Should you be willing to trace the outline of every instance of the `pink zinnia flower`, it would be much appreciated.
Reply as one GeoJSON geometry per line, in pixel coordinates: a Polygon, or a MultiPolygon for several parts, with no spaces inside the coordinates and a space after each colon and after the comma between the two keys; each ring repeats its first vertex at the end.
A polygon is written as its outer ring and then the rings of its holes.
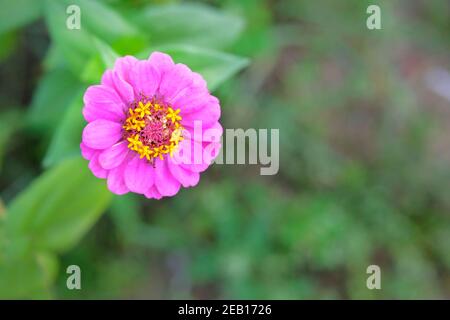
{"type": "Polygon", "coordinates": [[[107,185],[110,191],[116,194],[124,194],[130,192],[142,194],[149,198],[159,199],[165,196],[173,196],[179,191],[180,186],[187,187],[195,186],[199,181],[199,173],[207,169],[219,151],[222,128],[219,123],[220,107],[218,99],[210,94],[202,76],[192,71],[185,64],[175,64],[169,55],[154,51],[148,60],[139,60],[130,56],[117,59],[113,70],[106,70],[99,85],[90,86],[85,93],[83,115],[88,123],[84,129],[82,136],[81,151],[84,158],[90,161],[89,168],[97,178],[107,178],[107,185]]]}

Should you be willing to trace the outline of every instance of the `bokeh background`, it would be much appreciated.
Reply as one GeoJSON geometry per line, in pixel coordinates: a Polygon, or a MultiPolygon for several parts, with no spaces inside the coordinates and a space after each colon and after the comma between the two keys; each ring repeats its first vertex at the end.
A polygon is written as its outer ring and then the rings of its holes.
{"type": "Polygon", "coordinates": [[[383,299],[450,298],[450,4],[448,0],[317,0],[232,0],[188,1],[0,0],[0,298],[116,299],[190,298],[271,299],[383,299]],[[97,81],[118,55],[132,54],[143,58],[156,49],[165,51],[205,76],[213,93],[220,98],[224,128],[280,128],[280,172],[273,176],[260,176],[258,165],[215,165],[204,173],[198,187],[181,190],[177,196],[155,202],[136,195],[114,196],[107,191],[104,182],[93,177],[79,153],[80,134],[84,124],[81,114],[83,90],[97,81]],[[382,12],[382,29],[370,31],[366,26],[368,4],[379,4],[382,12]],[[81,266],[81,290],[66,289],[66,267],[73,264],[81,266]],[[67,5],[76,3],[81,9],[81,30],[66,29],[67,5]],[[368,290],[366,268],[373,264],[381,266],[382,290],[368,290]]]}

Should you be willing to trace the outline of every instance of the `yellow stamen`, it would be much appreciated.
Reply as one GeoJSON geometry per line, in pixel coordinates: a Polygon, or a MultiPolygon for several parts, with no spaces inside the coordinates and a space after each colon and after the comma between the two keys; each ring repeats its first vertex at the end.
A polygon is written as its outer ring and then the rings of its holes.
{"type": "Polygon", "coordinates": [[[179,128],[172,132],[172,134],[170,140],[170,142],[174,142],[172,143],[177,144],[181,141],[185,139],[182,136],[182,130],[179,128]]]}
{"type": "Polygon", "coordinates": [[[171,119],[173,123],[177,123],[178,121],[182,120],[181,116],[177,115],[180,113],[180,109],[175,110],[175,112],[170,106],[167,110],[167,113],[166,118],[171,119]]]}
{"type": "Polygon", "coordinates": [[[164,128],[168,127],[167,121],[170,119],[175,129],[171,134],[169,145],[163,145],[151,148],[150,146],[145,145],[138,132],[140,132],[146,127],[147,121],[155,121],[152,117],[152,111],[159,111],[164,109],[164,107],[156,103],[146,102],[148,103],[139,102],[135,109],[129,108],[128,113],[128,117],[125,121],[123,127],[124,129],[132,134],[127,140],[129,143],[128,148],[138,153],[141,159],[145,158],[150,161],[153,159],[159,157],[162,161],[164,154],[169,154],[171,158],[180,141],[184,140],[182,135],[183,131],[181,124],[182,117],[179,115],[180,109],[173,110],[170,106],[166,110],[166,116],[159,120],[163,123],[164,128]]]}

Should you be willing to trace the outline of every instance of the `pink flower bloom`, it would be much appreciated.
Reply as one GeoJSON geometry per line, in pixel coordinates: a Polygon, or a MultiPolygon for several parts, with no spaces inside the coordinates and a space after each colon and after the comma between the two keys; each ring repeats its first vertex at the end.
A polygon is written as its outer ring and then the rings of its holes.
{"type": "Polygon", "coordinates": [[[85,93],[83,114],[87,124],[82,133],[81,153],[89,162],[89,168],[96,177],[107,179],[107,185],[110,191],[118,195],[133,192],[142,194],[149,198],[159,199],[165,196],[173,196],[179,191],[180,186],[189,187],[197,185],[200,173],[207,169],[220,150],[220,138],[223,130],[218,121],[220,116],[220,107],[218,99],[210,94],[202,76],[192,71],[185,64],[174,64],[170,56],[159,52],[153,52],[148,60],[138,60],[130,55],[116,60],[113,70],[106,70],[99,85],[90,86],[85,93]]]}

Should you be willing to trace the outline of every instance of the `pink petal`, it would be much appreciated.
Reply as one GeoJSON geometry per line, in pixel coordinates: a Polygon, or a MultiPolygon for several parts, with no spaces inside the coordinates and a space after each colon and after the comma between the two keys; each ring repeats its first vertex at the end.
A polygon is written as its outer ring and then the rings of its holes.
{"type": "Polygon", "coordinates": [[[146,61],[140,61],[135,64],[130,74],[130,81],[134,88],[136,95],[138,95],[141,93],[149,97],[155,95],[160,83],[160,77],[158,72],[156,69],[149,61],[145,60],[146,61]]]}
{"type": "Polygon", "coordinates": [[[124,111],[125,107],[122,100],[115,90],[107,86],[101,85],[95,85],[89,87],[86,91],[83,98],[84,102],[83,114],[87,122],[89,122],[100,119],[104,119],[114,121],[121,121],[125,116],[124,111]]]}
{"type": "Polygon", "coordinates": [[[106,149],[101,152],[99,156],[99,161],[101,166],[106,169],[112,169],[120,165],[124,160],[127,156],[129,152],[128,145],[127,141],[123,141],[118,143],[117,143],[106,149]]]}
{"type": "Polygon", "coordinates": [[[200,109],[207,103],[212,99],[215,99],[217,103],[219,102],[217,98],[213,96],[211,96],[207,87],[206,82],[201,75],[195,72],[191,72],[192,81],[191,85],[185,94],[179,95],[172,99],[171,103],[175,108],[180,109],[185,113],[189,113],[200,109]]]}
{"type": "Polygon", "coordinates": [[[108,171],[101,167],[98,160],[99,152],[95,153],[90,161],[88,166],[89,168],[96,177],[99,178],[103,179],[107,177],[108,173],[108,171]]]}
{"type": "Polygon", "coordinates": [[[208,128],[204,128],[203,131],[203,142],[210,142],[208,141],[215,142],[220,142],[223,133],[223,129],[220,123],[216,122],[215,124],[208,128]]]}
{"type": "Polygon", "coordinates": [[[120,123],[110,121],[106,120],[95,120],[87,125],[84,129],[82,136],[82,142],[87,146],[94,149],[105,149],[111,146],[117,142],[122,136],[122,127],[120,123]]]}
{"type": "Polygon", "coordinates": [[[88,147],[82,142],[80,145],[81,153],[84,159],[88,160],[92,159],[92,157],[99,151],[88,147]]]}
{"type": "Polygon", "coordinates": [[[159,88],[159,93],[165,98],[166,102],[171,103],[178,95],[182,95],[189,90],[193,80],[192,72],[186,65],[182,64],[177,64],[172,68],[161,78],[161,82],[159,88]]]}
{"type": "Polygon", "coordinates": [[[126,167],[127,163],[125,160],[121,165],[109,171],[107,182],[107,186],[110,191],[116,194],[120,195],[125,194],[129,192],[128,188],[126,186],[124,179],[124,171],[126,167]]]}
{"type": "Polygon", "coordinates": [[[143,194],[153,185],[154,181],[154,169],[150,163],[145,159],[140,159],[139,156],[135,156],[128,164],[125,170],[124,175],[125,183],[130,191],[138,193],[143,194]]]}
{"type": "Polygon", "coordinates": [[[181,167],[187,170],[189,170],[193,172],[197,172],[200,173],[205,171],[209,166],[209,164],[205,162],[203,162],[199,164],[193,164],[195,163],[190,164],[186,164],[184,163],[180,164],[181,167]]]}
{"type": "Polygon", "coordinates": [[[134,100],[134,94],[133,87],[127,82],[120,77],[117,73],[112,70],[106,70],[102,77],[101,83],[105,86],[109,87],[115,90],[122,100],[124,104],[123,106],[127,111],[126,107],[134,100]]]}
{"type": "Polygon", "coordinates": [[[168,168],[167,161],[165,160],[156,159],[155,164],[155,184],[158,191],[161,195],[166,196],[173,196],[179,191],[180,187],[180,183],[173,177],[168,168]]]}
{"type": "Polygon", "coordinates": [[[194,128],[194,121],[201,121],[203,127],[210,127],[214,125],[219,120],[221,112],[219,103],[214,99],[211,98],[208,103],[203,106],[202,108],[190,113],[185,113],[181,112],[182,120],[181,122],[184,127],[189,127],[194,128]]]}
{"type": "Polygon", "coordinates": [[[153,198],[158,200],[162,198],[162,196],[158,191],[156,187],[157,186],[153,186],[149,188],[145,194],[146,197],[150,199],[153,198]]]}
{"type": "Polygon", "coordinates": [[[181,109],[182,114],[186,114],[190,113],[195,112],[204,108],[211,103],[220,103],[216,97],[210,95],[207,89],[205,88],[191,87],[185,94],[179,95],[171,101],[172,104],[175,109],[181,109]]]}
{"type": "Polygon", "coordinates": [[[183,186],[184,187],[189,187],[197,185],[199,181],[200,176],[199,173],[190,171],[185,169],[172,161],[172,158],[168,158],[168,166],[171,173],[174,178],[180,182],[183,186]]]}
{"type": "Polygon", "coordinates": [[[161,77],[172,68],[173,68],[174,64],[172,58],[168,55],[161,52],[153,52],[150,56],[148,60],[150,63],[157,71],[160,76],[161,77]]]}
{"type": "Polygon", "coordinates": [[[216,123],[209,127],[205,127],[197,128],[186,127],[183,132],[183,133],[188,139],[192,139],[199,142],[220,142],[223,133],[223,129],[219,122],[216,122],[216,123]],[[199,130],[196,133],[195,130],[199,130]]]}
{"type": "Polygon", "coordinates": [[[132,56],[127,55],[127,56],[119,58],[115,61],[114,70],[118,75],[119,77],[129,83],[132,83],[130,82],[130,78],[129,76],[131,71],[134,66],[139,60],[132,56]]]}
{"type": "Polygon", "coordinates": [[[194,87],[199,88],[204,90],[208,90],[207,88],[207,84],[203,77],[203,76],[196,72],[192,72],[193,84],[194,87]]]}
{"type": "Polygon", "coordinates": [[[218,155],[220,151],[221,147],[221,142],[205,142],[207,143],[203,143],[203,160],[205,163],[210,165],[218,155]]]}
{"type": "Polygon", "coordinates": [[[208,168],[209,164],[204,161],[203,156],[203,147],[202,143],[192,140],[186,139],[181,141],[176,151],[174,152],[172,161],[187,170],[195,172],[202,172],[208,168]]]}

